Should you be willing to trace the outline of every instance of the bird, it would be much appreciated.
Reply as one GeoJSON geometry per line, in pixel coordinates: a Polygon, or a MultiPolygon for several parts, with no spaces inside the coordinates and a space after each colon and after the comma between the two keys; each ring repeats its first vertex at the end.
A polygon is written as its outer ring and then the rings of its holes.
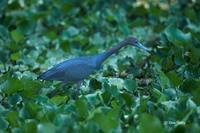
{"type": "Polygon", "coordinates": [[[125,46],[129,45],[137,47],[146,51],[150,51],[150,49],[146,47],[139,42],[137,38],[133,37],[127,37],[127,38],[120,42],[115,46],[104,52],[96,55],[79,57],[66,60],[54,66],[40,75],[38,77],[39,80],[57,81],[61,81],[62,82],[62,86],[64,86],[69,83],[73,83],[77,84],[77,88],[80,88],[80,86],[84,79],[85,79],[95,71],[100,69],[104,61],[113,54],[118,52],[119,50],[125,46]]]}

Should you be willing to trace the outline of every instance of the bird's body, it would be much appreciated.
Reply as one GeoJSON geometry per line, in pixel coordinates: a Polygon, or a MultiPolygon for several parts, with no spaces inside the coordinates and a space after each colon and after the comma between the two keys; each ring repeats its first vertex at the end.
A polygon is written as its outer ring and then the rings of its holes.
{"type": "Polygon", "coordinates": [[[75,58],[67,60],[56,65],[52,68],[48,70],[42,74],[38,77],[39,79],[50,80],[54,80],[61,81],[65,83],[71,82],[75,82],[76,83],[81,81],[85,78],[89,76],[90,74],[96,70],[98,70],[100,67],[98,62],[99,57],[98,55],[96,56],[90,56],[75,58]]]}
{"type": "Polygon", "coordinates": [[[121,42],[117,45],[114,47],[103,53],[92,56],[80,57],[72,59],[67,60],[56,65],[50,69],[43,73],[38,77],[38,79],[47,80],[52,80],[61,81],[65,84],[71,82],[77,83],[78,84],[86,78],[92,73],[96,70],[98,70],[103,62],[105,60],[114,53],[115,53],[120,49],[125,46],[129,44],[136,46],[143,49],[148,50],[148,49],[143,46],[138,42],[136,38],[132,37],[130,37],[121,42]]]}

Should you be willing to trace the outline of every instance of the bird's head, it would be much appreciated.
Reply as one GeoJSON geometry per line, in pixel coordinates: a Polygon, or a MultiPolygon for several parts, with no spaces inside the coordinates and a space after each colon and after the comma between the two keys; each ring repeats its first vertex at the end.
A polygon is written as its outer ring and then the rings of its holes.
{"type": "Polygon", "coordinates": [[[125,42],[129,44],[144,50],[146,51],[150,51],[150,49],[141,44],[138,40],[139,39],[137,39],[134,37],[129,37],[125,39],[125,42]]]}

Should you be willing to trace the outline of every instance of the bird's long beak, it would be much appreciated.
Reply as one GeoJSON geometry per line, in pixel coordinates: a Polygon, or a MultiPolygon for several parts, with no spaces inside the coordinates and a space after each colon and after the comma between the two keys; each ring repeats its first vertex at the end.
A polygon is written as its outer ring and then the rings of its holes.
{"type": "Polygon", "coordinates": [[[139,42],[138,42],[134,44],[136,45],[135,46],[149,52],[152,50],[148,48],[143,45],[139,42]]]}

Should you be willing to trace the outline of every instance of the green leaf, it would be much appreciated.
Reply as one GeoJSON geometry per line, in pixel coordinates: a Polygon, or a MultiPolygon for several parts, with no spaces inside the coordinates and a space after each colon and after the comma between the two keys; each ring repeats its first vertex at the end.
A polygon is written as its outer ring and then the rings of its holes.
{"type": "Polygon", "coordinates": [[[80,118],[82,119],[86,119],[89,113],[88,110],[89,112],[87,102],[85,98],[81,98],[77,100],[76,100],[75,104],[77,112],[78,112],[80,118]]]}
{"type": "Polygon", "coordinates": [[[56,131],[56,126],[54,124],[50,123],[42,123],[37,126],[37,131],[40,133],[55,133],[56,131]]]}
{"type": "Polygon", "coordinates": [[[155,68],[154,68],[158,76],[159,82],[162,89],[164,89],[170,87],[170,81],[163,71],[161,70],[160,65],[155,63],[154,66],[155,64],[155,68]]]}
{"type": "Polygon", "coordinates": [[[135,80],[130,79],[126,79],[124,82],[125,88],[126,89],[129,91],[134,91],[136,89],[137,85],[135,80]]]}
{"type": "Polygon", "coordinates": [[[183,55],[183,51],[179,50],[176,50],[174,57],[174,61],[176,65],[183,65],[185,63],[183,55]]]}
{"type": "Polygon", "coordinates": [[[35,80],[33,80],[24,78],[22,79],[21,79],[19,83],[21,83],[21,84],[23,87],[23,91],[20,92],[21,95],[25,97],[30,97],[28,98],[33,97],[37,95],[38,95],[39,92],[41,87],[41,83],[39,81],[35,80]]]}
{"type": "Polygon", "coordinates": [[[62,32],[62,39],[64,40],[68,40],[72,38],[70,37],[73,37],[79,34],[79,30],[75,27],[73,26],[71,26],[69,27],[62,32]]]}
{"type": "Polygon", "coordinates": [[[192,48],[190,53],[188,53],[189,55],[188,56],[190,57],[191,61],[191,63],[195,63],[198,62],[199,58],[200,60],[200,49],[198,48],[193,48],[195,47],[192,48]]]}
{"type": "Polygon", "coordinates": [[[91,39],[91,43],[97,44],[98,45],[102,45],[105,41],[105,40],[98,31],[97,33],[95,33],[93,38],[91,39]]]}
{"type": "Polygon", "coordinates": [[[47,34],[48,38],[50,38],[52,40],[56,39],[57,37],[56,33],[53,31],[49,31],[47,34]]]}
{"type": "Polygon", "coordinates": [[[165,74],[161,71],[158,71],[158,72],[160,78],[160,82],[163,89],[166,88],[168,88],[170,85],[169,80],[165,74]]]}
{"type": "Polygon", "coordinates": [[[180,85],[182,82],[183,80],[180,76],[176,75],[178,74],[173,71],[171,71],[166,74],[168,78],[169,78],[171,83],[176,87],[180,85]]]}
{"type": "Polygon", "coordinates": [[[0,89],[5,93],[9,95],[16,92],[23,90],[22,85],[20,82],[21,81],[15,78],[9,78],[9,79],[4,81],[0,86],[0,89]]]}
{"type": "Polygon", "coordinates": [[[32,133],[38,132],[37,131],[37,121],[36,120],[32,120],[30,119],[31,120],[27,120],[26,119],[25,124],[23,127],[25,132],[32,133]]]}
{"type": "Polygon", "coordinates": [[[192,34],[188,33],[187,34],[181,31],[181,30],[174,26],[171,25],[167,27],[164,32],[170,42],[171,42],[179,47],[181,46],[190,45],[191,41],[191,35],[192,34]]]}
{"type": "Polygon", "coordinates": [[[13,94],[14,93],[19,92],[22,96],[27,97],[31,97],[37,94],[39,90],[39,89],[41,86],[40,82],[38,81],[33,80],[24,78],[20,79],[14,78],[9,78],[6,80],[1,84],[0,85],[0,90],[1,90],[5,93],[9,95],[13,94]]]}
{"type": "Polygon", "coordinates": [[[125,101],[128,107],[129,106],[130,106],[134,104],[134,102],[132,98],[132,96],[127,93],[122,93],[121,95],[125,101]]]}
{"type": "Polygon", "coordinates": [[[6,118],[9,123],[13,128],[19,126],[19,121],[18,120],[19,116],[18,118],[18,112],[14,111],[12,111],[8,113],[6,117],[6,118]]]}
{"type": "Polygon", "coordinates": [[[108,104],[110,101],[112,97],[111,98],[111,93],[110,93],[107,91],[106,91],[102,93],[101,96],[103,100],[104,103],[108,104]]]}
{"type": "Polygon", "coordinates": [[[95,79],[91,79],[90,82],[89,86],[91,86],[89,87],[95,90],[101,89],[101,82],[99,82],[99,81],[95,79]]]}
{"type": "Polygon", "coordinates": [[[101,102],[97,93],[91,93],[93,94],[88,94],[84,97],[86,97],[89,104],[93,106],[100,104],[101,102]]]}
{"type": "Polygon", "coordinates": [[[29,102],[25,104],[23,109],[24,109],[25,112],[22,112],[23,117],[28,118],[26,117],[31,118],[36,118],[39,113],[37,113],[41,110],[41,106],[37,104],[32,102],[29,102]]]}
{"type": "Polygon", "coordinates": [[[15,42],[16,40],[17,44],[19,42],[22,40],[23,40],[24,37],[22,33],[17,30],[13,30],[11,33],[11,35],[15,42]]]}
{"type": "Polygon", "coordinates": [[[13,53],[11,56],[11,58],[13,61],[17,61],[20,57],[21,56],[20,52],[15,52],[17,53],[13,53]]]}
{"type": "Polygon", "coordinates": [[[16,94],[13,95],[8,97],[8,100],[9,104],[14,105],[15,105],[21,102],[22,101],[22,97],[20,95],[16,94]]]}
{"type": "Polygon", "coordinates": [[[177,98],[177,93],[175,89],[176,88],[169,88],[164,90],[164,94],[168,100],[173,100],[177,98]]]}
{"type": "MultiPolygon", "coordinates": [[[[196,110],[197,106],[194,101],[191,100],[193,99],[188,99],[187,103],[186,104],[188,109],[191,110],[196,110]]],[[[188,116],[187,120],[189,118],[188,116]]],[[[186,121],[185,120],[185,122],[186,122],[186,121]]]]}
{"type": "Polygon", "coordinates": [[[70,36],[74,36],[78,34],[79,32],[80,31],[76,28],[72,26],[70,26],[67,30],[70,36]]]}
{"type": "Polygon", "coordinates": [[[117,97],[119,96],[119,91],[116,86],[107,84],[108,83],[104,83],[104,89],[112,95],[112,96],[117,97]]]}
{"type": "Polygon", "coordinates": [[[7,129],[9,125],[9,123],[4,119],[6,118],[0,117],[0,129],[7,129]]]}
{"type": "Polygon", "coordinates": [[[103,110],[103,108],[98,108],[98,109],[93,111],[91,116],[89,117],[91,117],[91,121],[97,123],[100,128],[101,129],[105,132],[110,132],[118,127],[119,123],[119,107],[114,107],[116,108],[103,110]]]}
{"type": "Polygon", "coordinates": [[[188,92],[190,92],[195,91],[200,92],[200,80],[196,79],[188,79],[184,80],[184,81],[180,87],[183,91],[188,92]]]}
{"type": "Polygon", "coordinates": [[[160,120],[155,116],[147,114],[142,114],[140,118],[139,131],[142,133],[152,132],[153,133],[164,133],[164,131],[161,124],[160,120]]]}
{"type": "Polygon", "coordinates": [[[198,104],[199,106],[200,104],[200,80],[196,79],[188,79],[186,80],[181,84],[180,88],[183,92],[190,93],[193,95],[192,100],[198,104]]]}
{"type": "Polygon", "coordinates": [[[130,33],[130,31],[127,23],[123,23],[119,25],[119,28],[122,33],[126,36],[128,36],[130,33]]]}
{"type": "Polygon", "coordinates": [[[155,88],[154,87],[151,91],[152,95],[153,98],[154,96],[157,100],[157,102],[160,102],[165,101],[165,97],[162,92],[155,88]]]}
{"type": "Polygon", "coordinates": [[[69,98],[66,96],[56,96],[52,98],[51,97],[50,101],[55,104],[58,105],[64,104],[67,100],[69,98]]]}

